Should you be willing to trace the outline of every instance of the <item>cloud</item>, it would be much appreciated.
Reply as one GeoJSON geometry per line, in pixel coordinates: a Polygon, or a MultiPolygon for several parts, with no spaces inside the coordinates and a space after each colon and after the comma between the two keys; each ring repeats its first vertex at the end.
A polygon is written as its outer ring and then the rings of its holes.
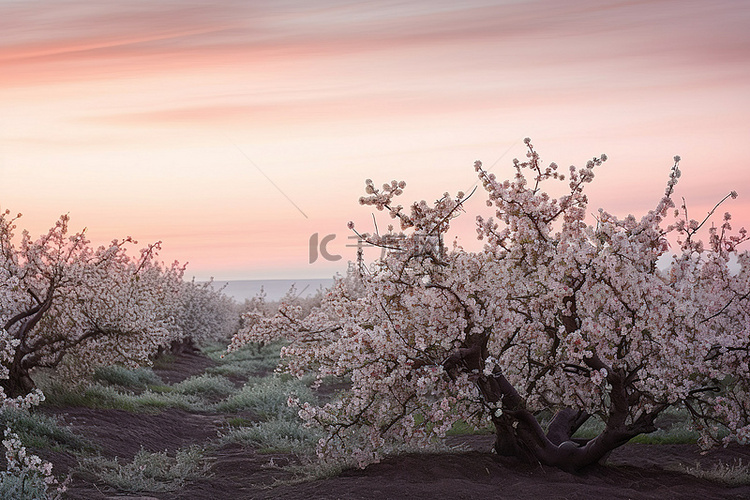
{"type": "Polygon", "coordinates": [[[558,67],[568,64],[596,64],[604,60],[640,58],[652,65],[724,65],[744,62],[750,43],[746,29],[750,8],[740,1],[707,4],[672,0],[609,2],[592,1],[476,2],[463,3],[383,2],[284,2],[261,6],[253,2],[228,1],[212,2],[46,2],[25,3],[1,6],[3,39],[0,43],[0,61],[5,67],[0,84],[21,85],[106,78],[155,76],[203,68],[224,70],[235,65],[262,65],[270,60],[299,61],[388,53],[396,56],[405,51],[430,51],[433,57],[449,59],[466,55],[483,60],[486,66],[558,67]]]}

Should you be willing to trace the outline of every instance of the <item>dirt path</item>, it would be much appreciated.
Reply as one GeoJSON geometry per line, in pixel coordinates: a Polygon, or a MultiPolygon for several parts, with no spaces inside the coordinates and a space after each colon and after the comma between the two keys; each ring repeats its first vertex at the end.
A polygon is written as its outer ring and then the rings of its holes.
{"type": "MultiPolygon", "coordinates": [[[[684,474],[664,470],[671,464],[683,463],[693,465],[698,461],[706,465],[719,462],[729,463],[738,458],[750,464],[750,447],[732,447],[701,455],[694,445],[627,445],[615,451],[607,467],[595,467],[579,475],[568,474],[553,468],[527,465],[486,453],[491,445],[492,436],[463,436],[453,439],[452,445],[461,444],[462,453],[433,455],[409,455],[391,458],[362,470],[347,471],[337,477],[297,484],[287,484],[294,476],[284,468],[294,457],[281,454],[264,454],[235,444],[222,447],[211,456],[211,466],[206,476],[190,483],[179,492],[125,496],[103,486],[94,484],[79,475],[75,475],[66,498],[86,500],[152,498],[167,500],[240,499],[389,499],[393,498],[444,499],[507,498],[512,499],[567,498],[579,500],[596,499],[673,499],[681,498],[750,499],[750,486],[728,488],[684,474]]],[[[93,441],[105,456],[130,460],[142,447],[149,451],[172,451],[194,444],[203,444],[215,438],[226,425],[223,415],[194,413],[173,409],[154,414],[139,414],[118,410],[96,410],[85,408],[64,408],[54,412],[77,433],[93,441]]],[[[174,382],[202,372],[212,363],[202,356],[191,354],[178,357],[172,365],[156,371],[165,381],[174,382]]],[[[56,473],[75,467],[76,459],[72,455],[54,452],[46,454],[55,464],[56,473]]]]}
{"type": "MultiPolygon", "coordinates": [[[[632,466],[598,467],[579,475],[569,474],[554,468],[524,465],[512,460],[476,452],[452,455],[410,455],[387,460],[361,471],[350,471],[331,479],[275,488],[256,497],[272,499],[379,499],[388,498],[441,499],[534,499],[546,498],[584,500],[605,499],[745,499],[750,498],[750,487],[728,489],[685,475],[653,468],[644,468],[632,466]]],[[[639,450],[623,452],[637,459],[639,450]]]]}

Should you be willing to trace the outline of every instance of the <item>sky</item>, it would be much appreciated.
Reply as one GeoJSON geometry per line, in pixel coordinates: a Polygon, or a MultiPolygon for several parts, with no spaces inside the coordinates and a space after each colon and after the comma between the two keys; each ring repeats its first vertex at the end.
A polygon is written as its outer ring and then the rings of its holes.
{"type": "MultiPolygon", "coordinates": [[[[674,155],[681,155],[683,175],[676,194],[685,198],[692,217],[701,218],[731,189],[740,195],[719,210],[732,212],[737,228],[750,220],[750,3],[745,0],[557,1],[350,1],[130,0],[126,1],[0,0],[0,209],[24,214],[17,225],[39,236],[62,214],[70,214],[72,230],[85,228],[94,245],[131,235],[142,245],[162,240],[162,260],[188,262],[187,274],[201,280],[328,278],[356,258],[355,238],[345,225],[352,219],[361,230],[372,230],[372,210],[357,203],[368,177],[377,183],[406,180],[402,204],[468,190],[476,183],[473,161],[481,160],[499,177],[512,176],[512,158],[525,156],[524,137],[531,137],[544,162],[580,165],[604,152],[609,158],[590,187],[591,212],[601,207],[619,216],[640,215],[655,207],[664,188],[674,155]]],[[[465,249],[479,248],[473,228],[474,214],[483,213],[484,194],[477,193],[453,228],[465,249]]],[[[366,249],[365,259],[378,258],[376,249],[366,249]]],[[[381,227],[389,221],[378,213],[381,227]]]]}

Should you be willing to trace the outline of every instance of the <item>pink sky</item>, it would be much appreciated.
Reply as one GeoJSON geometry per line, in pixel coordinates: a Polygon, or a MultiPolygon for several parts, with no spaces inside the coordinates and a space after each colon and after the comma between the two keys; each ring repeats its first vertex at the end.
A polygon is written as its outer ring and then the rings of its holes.
{"type": "MultiPolygon", "coordinates": [[[[70,213],[73,228],[84,228],[97,244],[130,234],[141,242],[164,240],[163,259],[189,262],[188,274],[197,278],[238,279],[329,277],[356,256],[345,225],[350,219],[367,228],[371,213],[356,204],[366,180],[407,180],[404,202],[465,190],[475,182],[472,163],[479,158],[499,176],[510,175],[511,158],[524,155],[523,137],[530,135],[545,161],[581,165],[591,156],[606,153],[610,158],[591,189],[592,212],[601,206],[619,215],[640,214],[656,205],[675,154],[682,155],[683,178],[678,189],[697,218],[732,188],[741,196],[727,205],[737,225],[750,225],[750,33],[750,5],[745,1],[485,1],[383,2],[109,1],[95,2],[43,0],[33,2],[0,0],[0,208],[24,213],[20,226],[41,234],[61,213],[70,213]],[[328,250],[343,257],[339,262],[308,262],[310,235],[337,234],[328,250]]],[[[472,212],[460,226],[459,237],[468,248],[473,244],[472,212]]],[[[481,192],[468,208],[481,211],[481,192]]]]}

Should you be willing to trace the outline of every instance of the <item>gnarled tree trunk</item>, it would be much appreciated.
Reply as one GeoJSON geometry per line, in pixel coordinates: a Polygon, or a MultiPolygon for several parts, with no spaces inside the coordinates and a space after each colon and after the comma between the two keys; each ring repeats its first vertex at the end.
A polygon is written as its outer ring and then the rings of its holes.
{"type": "Polygon", "coordinates": [[[24,367],[22,352],[16,352],[13,360],[8,367],[9,372],[7,379],[0,380],[0,386],[2,386],[6,395],[12,398],[27,395],[35,389],[36,385],[30,376],[29,369],[24,367]]]}
{"type": "Polygon", "coordinates": [[[573,439],[573,435],[590,416],[581,410],[564,409],[557,412],[546,432],[526,406],[526,402],[503,374],[497,365],[489,376],[484,375],[484,361],[489,356],[486,347],[488,335],[476,335],[467,338],[464,348],[458,350],[443,363],[447,372],[467,371],[471,374],[484,400],[492,409],[491,418],[496,430],[495,452],[500,455],[517,457],[523,461],[553,466],[569,471],[574,471],[604,461],[614,449],[624,444],[637,435],[654,431],[654,419],[667,405],[658,406],[654,411],[644,414],[634,422],[626,423],[629,412],[629,399],[627,387],[634,377],[612,369],[595,355],[585,359],[587,367],[594,370],[607,369],[607,382],[611,385],[610,395],[611,404],[605,428],[599,435],[591,439],[573,439]]]}

